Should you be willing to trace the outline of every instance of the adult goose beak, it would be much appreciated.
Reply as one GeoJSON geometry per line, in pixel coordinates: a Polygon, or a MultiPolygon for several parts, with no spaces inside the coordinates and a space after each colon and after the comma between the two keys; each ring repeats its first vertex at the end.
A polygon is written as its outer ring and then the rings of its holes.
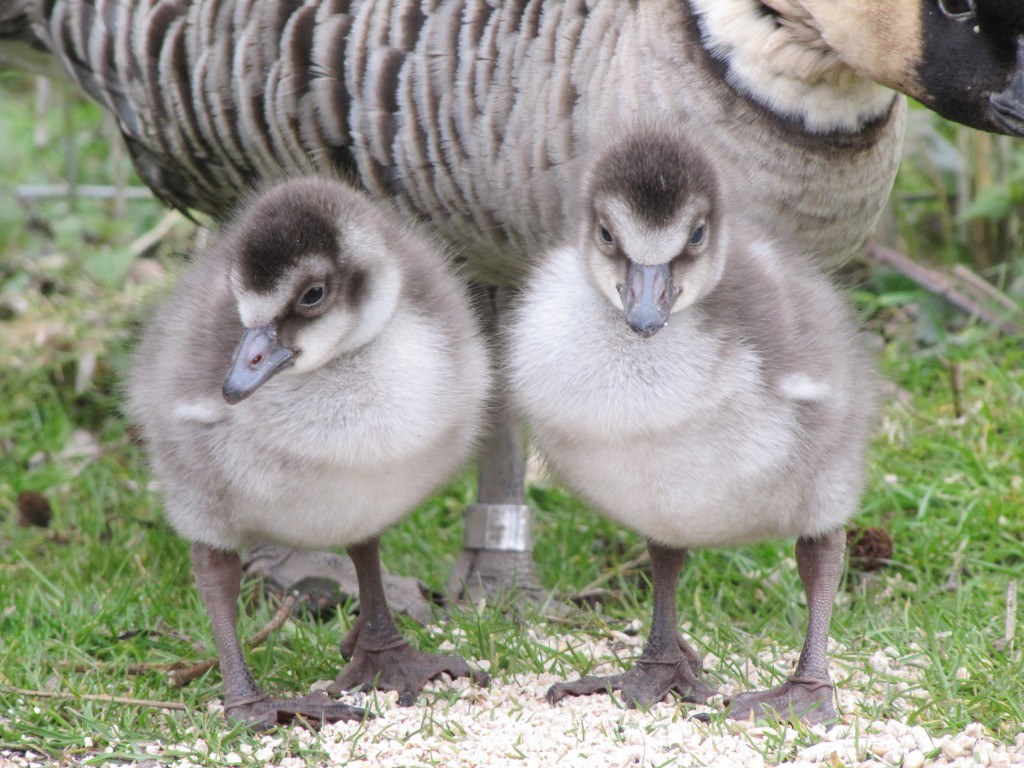
{"type": "Polygon", "coordinates": [[[651,337],[667,324],[673,306],[681,292],[672,284],[671,265],[667,263],[656,265],[644,265],[629,261],[625,283],[618,286],[624,309],[626,322],[633,331],[645,339],[651,337]]]}
{"type": "Polygon", "coordinates": [[[1001,129],[1008,134],[1016,136],[1024,136],[1024,36],[1020,36],[1017,43],[1017,64],[1014,72],[1005,90],[1000,93],[990,95],[990,101],[993,118],[1001,129]]]}
{"type": "Polygon", "coordinates": [[[230,404],[236,404],[251,394],[274,375],[294,361],[296,352],[279,344],[276,327],[268,325],[255,328],[247,328],[238,347],[222,388],[224,398],[230,404]]]}

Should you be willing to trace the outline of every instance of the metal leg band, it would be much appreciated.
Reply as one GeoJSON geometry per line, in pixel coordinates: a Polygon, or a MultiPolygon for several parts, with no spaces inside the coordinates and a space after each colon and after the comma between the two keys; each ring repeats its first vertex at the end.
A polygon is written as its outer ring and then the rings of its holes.
{"type": "Polygon", "coordinates": [[[533,510],[525,505],[475,504],[467,507],[465,521],[464,548],[518,552],[531,552],[533,547],[533,510]]]}

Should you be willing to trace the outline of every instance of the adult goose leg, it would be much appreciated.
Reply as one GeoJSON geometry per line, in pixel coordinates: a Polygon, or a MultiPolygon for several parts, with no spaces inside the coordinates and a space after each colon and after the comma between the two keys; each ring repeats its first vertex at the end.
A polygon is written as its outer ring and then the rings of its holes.
{"type": "MultiPolygon", "coordinates": [[[[536,604],[545,604],[550,597],[536,579],[533,560],[533,512],[525,503],[525,459],[522,420],[507,394],[508,388],[499,382],[492,402],[491,421],[483,442],[478,462],[478,483],[477,502],[466,509],[463,549],[448,584],[448,595],[473,601],[504,595],[536,604]]],[[[481,289],[488,333],[499,355],[503,339],[503,324],[510,296],[507,288],[481,289]]]]}
{"type": "Polygon", "coordinates": [[[715,692],[699,678],[701,667],[701,657],[683,639],[677,628],[676,593],[677,580],[686,556],[686,550],[667,547],[648,540],[648,549],[651,557],[654,598],[652,625],[644,651],[633,668],[622,674],[604,677],[586,677],[574,682],[556,684],[546,693],[549,703],[554,704],[568,695],[585,695],[612,690],[620,690],[622,699],[631,707],[645,707],[661,700],[669,693],[675,693],[688,702],[703,703],[715,692]]]}
{"type": "Polygon", "coordinates": [[[833,702],[833,685],[827,670],[827,646],[832,609],[842,574],[845,554],[845,532],[841,529],[817,538],[800,538],[795,546],[799,573],[807,595],[808,611],[808,626],[805,640],[795,672],[785,683],[771,690],[739,694],[726,702],[731,716],[738,719],[754,719],[760,717],[790,718],[811,724],[833,720],[837,715],[833,702]]]}
{"type": "Polygon", "coordinates": [[[458,656],[429,654],[414,649],[403,639],[393,621],[384,595],[379,554],[379,539],[375,538],[363,543],[346,547],[358,573],[360,614],[355,625],[342,642],[341,653],[349,662],[327,690],[333,694],[352,689],[398,691],[400,706],[412,706],[416,697],[426,683],[444,673],[453,678],[469,677],[478,685],[487,685],[490,679],[486,674],[470,669],[465,660],[458,656]]]}
{"type": "Polygon", "coordinates": [[[363,709],[333,701],[321,692],[296,699],[279,699],[270,697],[258,688],[246,663],[237,633],[237,602],[240,590],[241,564],[237,554],[212,548],[198,542],[192,544],[191,557],[196,584],[208,612],[218,652],[223,683],[225,713],[230,718],[261,729],[287,723],[298,717],[317,722],[334,722],[344,720],[361,720],[366,715],[363,709]]]}

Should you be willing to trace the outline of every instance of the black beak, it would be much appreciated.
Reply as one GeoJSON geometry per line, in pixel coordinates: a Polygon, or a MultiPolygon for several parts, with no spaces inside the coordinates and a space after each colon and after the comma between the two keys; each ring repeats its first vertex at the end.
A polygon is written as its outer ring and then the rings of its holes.
{"type": "Polygon", "coordinates": [[[624,309],[626,322],[633,331],[645,338],[652,336],[667,324],[671,310],[681,291],[672,285],[670,264],[644,265],[629,261],[625,283],[618,286],[624,309]]]}
{"type": "Polygon", "coordinates": [[[1017,60],[1014,72],[1005,90],[1000,93],[991,95],[989,100],[992,110],[992,116],[998,129],[1010,135],[1017,136],[1024,136],[1024,36],[1020,36],[1017,43],[1017,60]]]}
{"type": "Polygon", "coordinates": [[[225,400],[230,404],[236,404],[251,394],[275,374],[292,363],[295,357],[295,352],[288,348],[282,347],[278,341],[276,328],[270,325],[254,328],[247,328],[237,349],[230,369],[224,382],[222,390],[225,400]]]}

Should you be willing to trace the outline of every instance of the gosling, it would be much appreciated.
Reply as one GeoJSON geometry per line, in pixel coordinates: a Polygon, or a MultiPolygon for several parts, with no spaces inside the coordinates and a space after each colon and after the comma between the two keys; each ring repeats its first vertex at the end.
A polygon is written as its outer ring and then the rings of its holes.
{"type": "Polygon", "coordinates": [[[844,523],[858,507],[864,481],[866,447],[875,414],[876,373],[842,296],[806,259],[743,230],[742,210],[730,210],[728,189],[706,156],[672,129],[650,126],[637,128],[592,160],[583,178],[578,231],[568,242],[543,255],[528,281],[509,338],[509,364],[515,395],[532,426],[536,445],[556,474],[598,509],[647,538],[652,565],[653,621],[645,648],[634,667],[622,674],[555,684],[546,695],[552,705],[566,696],[618,690],[629,705],[648,706],[671,692],[700,703],[714,692],[701,678],[701,658],[677,631],[676,581],[689,548],[734,546],[777,537],[796,537],[796,560],[808,600],[809,618],[804,647],[794,674],[778,688],[736,696],[728,703],[731,717],[793,716],[811,724],[836,718],[826,656],[829,625],[845,556],[844,523]]]}
{"type": "Polygon", "coordinates": [[[238,550],[254,539],[307,548],[346,546],[359,579],[360,616],[341,646],[348,663],[327,692],[373,687],[399,691],[399,704],[411,706],[425,682],[443,673],[486,684],[486,676],[471,670],[461,657],[431,655],[414,650],[398,633],[383,595],[378,537],[468,460],[482,423],[490,378],[487,352],[465,292],[440,249],[394,211],[339,182],[310,178],[284,182],[257,195],[186,273],[171,298],[148,324],[137,350],[128,383],[128,412],[142,429],[155,473],[162,480],[167,517],[178,533],[192,542],[191,557],[196,583],[208,611],[219,655],[226,716],[260,728],[299,716],[319,722],[361,718],[364,712],[318,693],[295,699],[271,698],[255,684],[235,632],[241,570],[238,550]]]}

